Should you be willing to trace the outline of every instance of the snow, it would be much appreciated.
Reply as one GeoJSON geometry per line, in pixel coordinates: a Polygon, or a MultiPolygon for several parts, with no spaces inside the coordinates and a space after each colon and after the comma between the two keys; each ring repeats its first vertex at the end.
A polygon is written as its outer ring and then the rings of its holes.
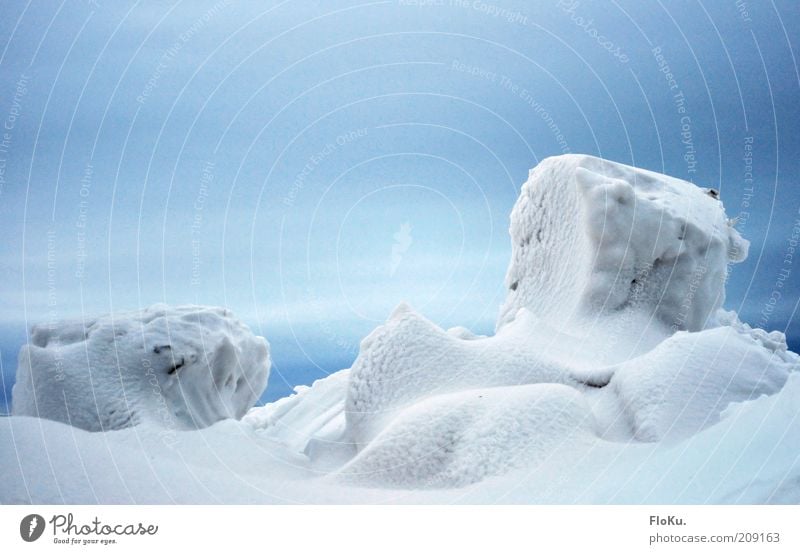
{"type": "Polygon", "coordinates": [[[511,214],[512,260],[506,276],[507,298],[499,314],[498,329],[512,320],[523,306],[558,328],[573,328],[577,318],[622,315],[630,310],[654,316],[655,322],[671,331],[682,329],[696,331],[713,324],[716,311],[722,306],[728,262],[739,262],[747,257],[748,244],[728,222],[721,202],[689,182],[585,155],[566,155],[544,159],[531,173],[511,214]]]}
{"type": "Polygon", "coordinates": [[[379,327],[362,341],[359,355],[351,369],[346,406],[348,439],[358,445],[365,445],[400,411],[418,401],[432,395],[495,386],[507,386],[538,383],[564,383],[572,381],[566,365],[544,354],[524,338],[530,334],[527,320],[522,320],[504,333],[478,340],[456,338],[415,312],[408,305],[400,305],[385,324],[379,327]]]}
{"type": "Polygon", "coordinates": [[[506,387],[495,387],[433,396],[420,401],[404,411],[341,471],[342,476],[355,482],[396,487],[455,487],[477,482],[488,476],[501,475],[512,468],[534,464],[561,450],[575,449],[575,444],[595,436],[594,420],[586,400],[572,388],[556,384],[537,384],[506,387]]]}
{"type": "Polygon", "coordinates": [[[21,348],[13,396],[12,415],[36,416],[63,422],[91,431],[118,429],[148,421],[170,429],[202,428],[224,418],[241,418],[256,401],[266,386],[270,365],[268,344],[264,338],[255,336],[226,309],[198,306],[178,306],[155,305],[141,311],[115,314],[86,320],[66,321],[47,326],[34,326],[29,343],[21,348]]]}
{"type": "Polygon", "coordinates": [[[679,332],[666,340],[649,353],[621,364],[615,370],[610,386],[618,396],[637,439],[647,441],[684,439],[719,421],[720,414],[729,404],[780,392],[791,371],[798,366],[797,359],[786,359],[760,344],[756,339],[731,327],[719,327],[695,333],[679,332]]]}
{"type": "Polygon", "coordinates": [[[353,476],[316,472],[306,456],[292,452],[242,421],[225,420],[203,430],[180,433],[178,442],[164,441],[159,428],[146,424],[107,433],[91,433],[61,423],[29,417],[0,418],[0,462],[5,471],[0,488],[0,499],[4,504],[113,503],[387,503],[499,503],[592,504],[627,503],[680,504],[715,503],[800,503],[800,477],[797,446],[800,442],[800,373],[793,373],[779,393],[730,406],[719,423],[678,444],[625,442],[621,443],[592,438],[580,427],[544,457],[526,463],[523,455],[505,473],[456,488],[405,488],[365,486],[353,481],[353,476]]]}
{"type": "Polygon", "coordinates": [[[569,155],[546,159],[532,171],[511,216],[512,259],[507,274],[508,293],[493,336],[478,336],[462,326],[445,330],[404,303],[362,341],[355,364],[269,405],[248,409],[264,385],[269,367],[267,345],[221,308],[156,309],[86,323],[63,324],[54,330],[36,328],[21,357],[19,384],[14,391],[14,417],[0,420],[0,462],[8,470],[0,489],[2,502],[165,502],[652,503],[800,503],[800,360],[779,332],[754,329],[722,308],[728,265],[746,258],[748,244],[728,222],[721,202],[707,190],[673,178],[587,156],[569,155]],[[144,357],[156,368],[170,415],[183,424],[170,428],[154,402],[138,362],[144,357]],[[240,378],[252,385],[247,395],[220,395],[218,387],[240,378]],[[130,420],[109,418],[109,406],[132,405],[130,420]],[[60,358],[66,379],[50,379],[60,358]],[[188,364],[171,375],[178,354],[188,364]],[[89,353],[91,372],[79,358],[89,353]],[[101,434],[75,428],[116,430],[101,434]],[[39,414],[56,421],[17,416],[39,414]],[[70,420],[62,406],[68,399],[70,420]]]}
{"type": "Polygon", "coordinates": [[[3,445],[0,455],[8,478],[2,486],[3,503],[24,503],[32,501],[43,504],[60,503],[181,503],[279,501],[282,494],[281,482],[287,483],[283,494],[289,498],[294,491],[286,479],[299,475],[295,469],[303,464],[302,455],[293,455],[268,439],[259,437],[250,427],[234,420],[225,420],[205,429],[181,432],[176,436],[166,436],[161,427],[150,423],[104,433],[92,433],[57,422],[27,417],[11,417],[0,420],[0,441],[3,445]],[[272,478],[268,489],[259,490],[258,477],[266,470],[272,478]]]}
{"type": "Polygon", "coordinates": [[[315,382],[311,387],[305,386],[295,387],[295,394],[249,412],[243,420],[262,434],[285,445],[294,452],[308,452],[315,448],[324,448],[326,442],[335,442],[343,435],[344,425],[344,402],[350,370],[343,370],[315,382]]]}

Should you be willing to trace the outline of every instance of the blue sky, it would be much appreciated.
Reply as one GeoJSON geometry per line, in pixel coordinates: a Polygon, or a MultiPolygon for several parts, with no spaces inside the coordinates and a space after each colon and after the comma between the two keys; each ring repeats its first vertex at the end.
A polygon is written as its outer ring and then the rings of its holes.
{"type": "Polygon", "coordinates": [[[508,216],[527,173],[540,159],[567,151],[593,154],[719,188],[730,216],[743,212],[740,230],[752,243],[750,259],[732,269],[727,305],[751,323],[800,337],[795,320],[798,268],[787,262],[798,212],[798,73],[796,49],[800,14],[794,2],[582,2],[401,1],[191,2],[4,3],[0,27],[0,116],[3,120],[0,268],[0,343],[5,383],[13,379],[16,353],[30,324],[61,318],[139,308],[157,302],[218,304],[230,307],[272,343],[275,365],[267,399],[352,362],[360,340],[403,299],[443,326],[462,325],[489,333],[504,292],[502,282],[509,255],[508,216]],[[782,268],[791,270],[782,289],[775,286],[782,268]]]}

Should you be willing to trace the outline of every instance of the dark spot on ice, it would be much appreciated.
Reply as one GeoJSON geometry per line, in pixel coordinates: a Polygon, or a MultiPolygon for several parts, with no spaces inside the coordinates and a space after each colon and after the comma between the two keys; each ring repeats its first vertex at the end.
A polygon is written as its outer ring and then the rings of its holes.
{"type": "Polygon", "coordinates": [[[607,375],[590,376],[582,379],[576,378],[577,382],[591,388],[595,388],[599,389],[603,388],[608,385],[610,381],[613,374],[607,375]]]}
{"type": "Polygon", "coordinates": [[[592,388],[596,388],[601,389],[599,388],[603,388],[609,383],[602,383],[586,382],[585,385],[592,388]]]}
{"type": "Polygon", "coordinates": [[[121,421],[114,426],[117,429],[125,428],[133,425],[133,423],[135,420],[135,412],[132,411],[127,413],[127,417],[126,417],[121,421]]]}
{"type": "Polygon", "coordinates": [[[518,286],[518,281],[516,281],[512,283],[509,288],[513,291],[516,291],[518,286]]]}
{"type": "Polygon", "coordinates": [[[542,241],[543,236],[543,232],[542,229],[538,229],[536,235],[537,241],[541,243],[542,241]]]}
{"type": "Polygon", "coordinates": [[[185,358],[181,356],[180,362],[176,363],[169,368],[167,372],[170,375],[174,374],[176,371],[185,365],[185,358]]]}
{"type": "Polygon", "coordinates": [[[160,354],[162,350],[171,350],[171,345],[163,345],[159,346],[154,346],[153,351],[156,354],[160,354]]]}

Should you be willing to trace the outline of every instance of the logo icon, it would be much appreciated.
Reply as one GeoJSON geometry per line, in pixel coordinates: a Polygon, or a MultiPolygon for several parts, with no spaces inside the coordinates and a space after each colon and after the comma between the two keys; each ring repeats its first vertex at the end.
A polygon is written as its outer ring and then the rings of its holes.
{"type": "Polygon", "coordinates": [[[391,260],[390,277],[393,277],[399,266],[403,258],[403,255],[407,252],[413,241],[411,234],[412,227],[409,222],[404,222],[396,233],[393,234],[394,243],[393,243],[391,251],[391,260]]]}
{"type": "Polygon", "coordinates": [[[33,542],[40,538],[45,529],[45,520],[41,515],[35,514],[26,515],[21,521],[20,526],[20,534],[22,539],[27,542],[33,542]]]}

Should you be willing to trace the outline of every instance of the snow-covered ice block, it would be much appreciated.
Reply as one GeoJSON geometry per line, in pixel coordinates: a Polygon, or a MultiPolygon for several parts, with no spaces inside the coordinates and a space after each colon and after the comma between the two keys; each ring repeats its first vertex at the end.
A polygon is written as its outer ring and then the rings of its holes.
{"type": "Polygon", "coordinates": [[[512,320],[523,306],[557,327],[570,327],[579,318],[633,311],[652,314],[669,333],[678,330],[697,331],[716,324],[713,317],[725,298],[724,287],[728,263],[744,260],[749,246],[727,219],[721,202],[712,192],[676,178],[585,155],[564,155],[545,159],[531,171],[511,214],[512,260],[506,275],[507,297],[498,317],[498,329],[512,320]]]}
{"type": "Polygon", "coordinates": [[[748,332],[728,326],[724,326],[695,333],[677,332],[648,353],[617,366],[609,387],[618,395],[622,411],[627,417],[633,428],[635,438],[645,441],[674,440],[685,439],[719,422],[721,413],[733,402],[740,402],[780,392],[791,372],[800,368],[797,355],[780,348],[777,342],[769,349],[760,339],[760,333],[748,332]]]}
{"type": "Polygon", "coordinates": [[[348,439],[361,447],[374,437],[403,409],[429,396],[478,388],[540,383],[580,384],[571,375],[568,366],[543,352],[529,339],[534,323],[523,317],[495,336],[479,339],[469,336],[463,338],[447,332],[411,309],[407,304],[400,304],[385,324],[377,328],[361,342],[359,354],[351,370],[346,405],[348,439]]]}
{"type": "Polygon", "coordinates": [[[241,418],[255,402],[266,386],[270,368],[269,347],[266,339],[256,336],[226,309],[210,307],[155,305],[141,311],[118,313],[84,320],[68,321],[46,326],[33,326],[30,342],[20,350],[16,380],[12,395],[12,414],[41,417],[63,422],[92,431],[118,429],[145,422],[177,429],[204,427],[224,418],[241,418]]]}
{"type": "Polygon", "coordinates": [[[501,475],[514,467],[524,467],[529,471],[554,454],[584,449],[595,440],[595,423],[586,402],[580,393],[571,387],[555,384],[536,384],[508,387],[495,387],[434,396],[419,402],[404,411],[339,473],[344,479],[374,486],[407,487],[449,487],[462,486],[479,481],[487,477],[501,475]]]}

